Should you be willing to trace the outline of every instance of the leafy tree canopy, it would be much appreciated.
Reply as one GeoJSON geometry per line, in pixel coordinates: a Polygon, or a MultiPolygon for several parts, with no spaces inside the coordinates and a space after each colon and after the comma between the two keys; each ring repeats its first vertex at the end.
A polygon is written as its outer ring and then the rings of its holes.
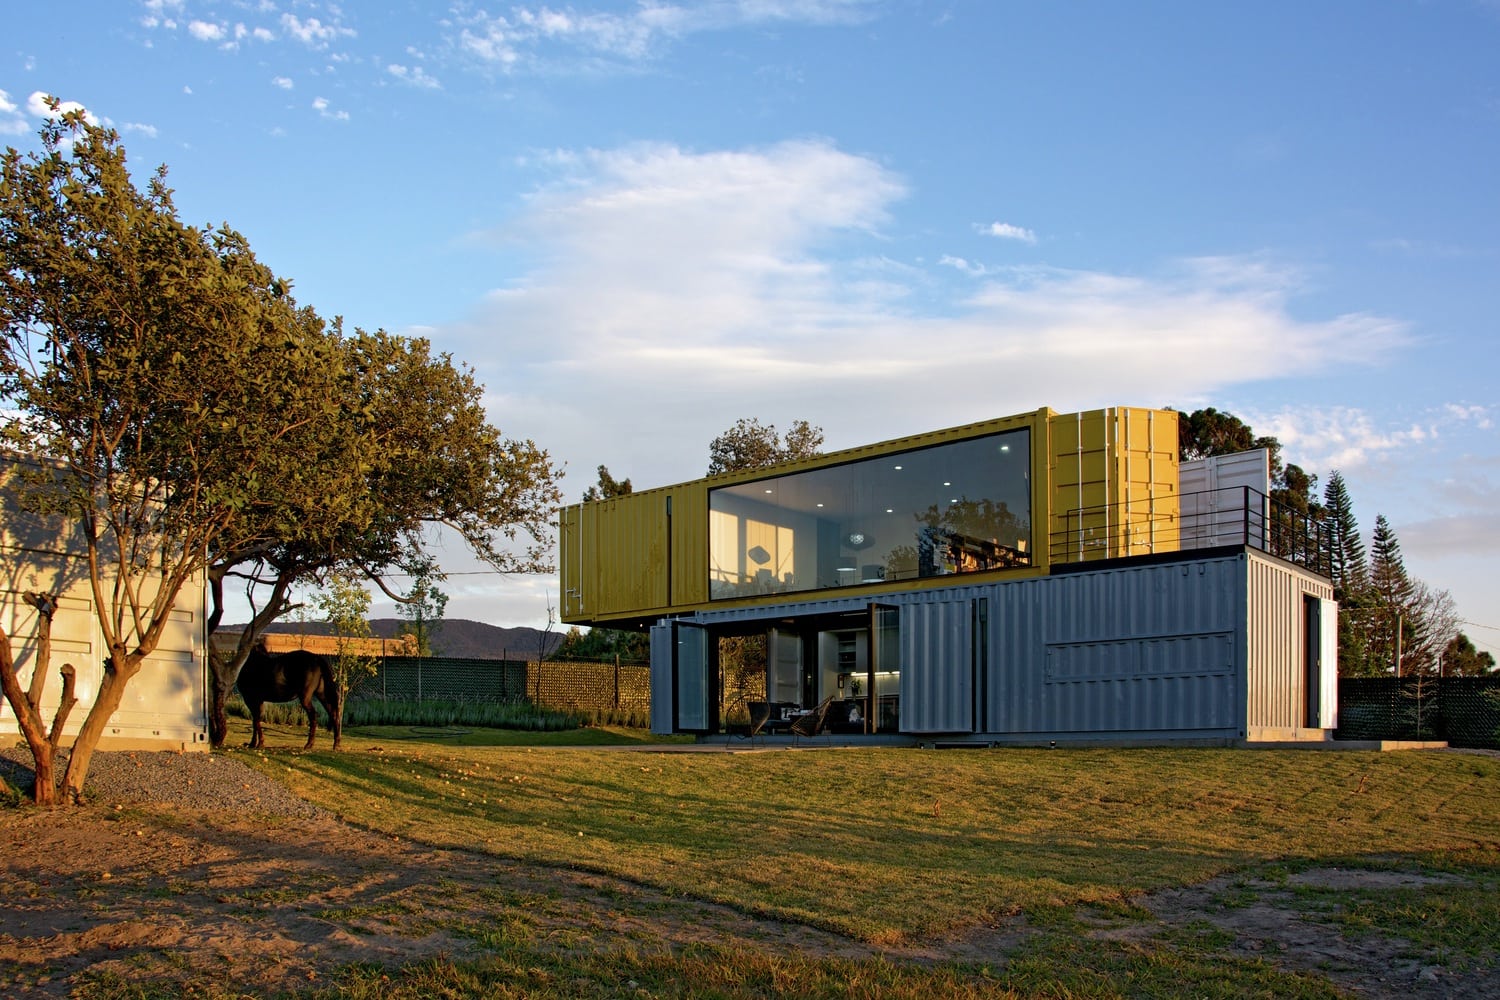
{"type": "Polygon", "coordinates": [[[618,656],[623,660],[646,661],[650,659],[649,638],[646,633],[595,627],[586,631],[574,627],[569,629],[553,654],[553,659],[606,660],[618,656]]]}
{"type": "Polygon", "coordinates": [[[824,439],[823,430],[804,420],[796,420],[783,436],[779,436],[775,425],[762,424],[755,418],[741,418],[734,426],[713,439],[710,445],[709,475],[762,468],[819,454],[824,439]]]}
{"type": "Polygon", "coordinates": [[[494,567],[513,571],[543,568],[559,475],[546,452],[531,442],[507,439],[487,423],[474,374],[420,340],[342,328],[295,304],[287,282],[256,260],[243,236],[226,226],[201,229],[180,222],[161,167],[143,192],[132,182],[119,136],[73,111],[44,125],[40,154],[6,150],[0,182],[0,433],[10,448],[59,465],[69,474],[33,491],[31,500],[74,518],[87,545],[109,668],[72,753],[65,785],[77,793],[93,747],[129,681],[157,645],[185,580],[206,571],[214,599],[213,626],[222,618],[225,581],[243,586],[255,613],[235,655],[214,661],[216,743],[222,740],[222,700],[258,631],[289,610],[292,585],[346,567],[388,591],[383,579],[420,548],[423,526],[444,524],[494,567]]]}
{"type": "Polygon", "coordinates": [[[1496,658],[1487,651],[1478,650],[1466,634],[1459,632],[1447,645],[1443,651],[1441,669],[1442,673],[1451,676],[1481,676],[1493,673],[1496,669],[1496,658]]]}
{"type": "Polygon", "coordinates": [[[589,487],[584,493],[582,499],[586,501],[609,499],[620,496],[629,495],[634,490],[630,479],[616,480],[610,473],[607,466],[601,464],[597,469],[598,479],[597,484],[589,487]]]}

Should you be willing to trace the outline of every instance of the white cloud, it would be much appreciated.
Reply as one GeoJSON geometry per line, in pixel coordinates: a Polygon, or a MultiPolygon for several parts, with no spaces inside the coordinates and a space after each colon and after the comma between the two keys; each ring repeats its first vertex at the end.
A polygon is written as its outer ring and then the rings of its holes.
{"type": "Polygon", "coordinates": [[[977,230],[983,234],[1002,239],[1012,240],[1034,245],[1038,241],[1035,233],[1031,230],[1010,224],[997,221],[983,226],[976,226],[977,230]]]}
{"type": "Polygon", "coordinates": [[[182,0],[144,0],[143,5],[147,13],[142,17],[141,24],[149,29],[161,28],[174,31],[177,25],[176,14],[180,13],[183,5],[182,0]]]}
{"type": "Polygon", "coordinates": [[[409,67],[398,64],[389,64],[386,69],[388,74],[405,83],[424,89],[440,89],[441,85],[438,80],[428,75],[421,66],[409,67]]]}
{"type": "Polygon", "coordinates": [[[938,262],[941,266],[950,267],[972,277],[981,277],[989,273],[988,269],[982,265],[968,261],[967,259],[950,255],[943,255],[938,262]]]}
{"type": "Polygon", "coordinates": [[[216,42],[226,38],[226,30],[223,26],[216,23],[194,20],[188,23],[188,33],[200,41],[216,42]]]}
{"type": "Polygon", "coordinates": [[[445,346],[474,363],[489,387],[492,418],[508,433],[536,437],[580,471],[605,462],[645,487],[700,475],[708,440],[739,417],[753,415],[778,423],[803,416],[827,429],[830,447],[843,447],[1048,405],[1064,410],[1110,404],[1164,405],[1221,392],[1230,385],[1323,372],[1347,364],[1347,344],[1357,341],[1372,365],[1405,343],[1402,323],[1355,313],[1309,320],[1291,313],[1298,275],[1260,258],[1211,258],[1178,262],[1147,275],[1037,268],[986,270],[954,256],[927,267],[884,260],[890,209],[905,193],[904,181],[879,164],[820,142],[795,142],[759,149],[697,153],[670,146],[559,152],[540,159],[559,172],[557,181],[529,198],[518,218],[489,235],[537,255],[529,270],[499,286],[463,321],[434,334],[445,346]],[[965,299],[938,293],[952,268],[979,280],[965,299]]]}
{"type": "Polygon", "coordinates": [[[158,128],[152,125],[139,123],[127,122],[121,125],[121,132],[132,133],[142,135],[153,139],[158,138],[158,128]]]}
{"type": "Polygon", "coordinates": [[[1488,430],[1494,428],[1493,415],[1493,407],[1486,405],[1455,403],[1449,403],[1444,405],[1444,410],[1450,418],[1461,423],[1470,423],[1482,430],[1488,430]]]}
{"type": "Polygon", "coordinates": [[[281,89],[290,90],[294,88],[294,83],[290,78],[282,76],[278,76],[271,79],[272,85],[281,89]]]}
{"type": "Polygon", "coordinates": [[[337,23],[325,23],[317,18],[301,19],[291,13],[283,13],[280,22],[281,26],[286,35],[305,45],[318,50],[326,49],[331,43],[340,38],[354,37],[356,32],[337,23]]]}
{"type": "Polygon", "coordinates": [[[474,56],[507,69],[532,58],[549,48],[574,49],[595,56],[634,61],[646,58],[666,43],[696,33],[736,28],[788,24],[828,25],[857,23],[873,16],[880,0],[707,0],[695,4],[654,2],[641,4],[629,13],[523,6],[512,7],[508,16],[479,11],[458,20],[459,30],[453,44],[474,56]]]}
{"type": "Polygon", "coordinates": [[[42,91],[34,91],[28,98],[26,108],[27,112],[38,118],[51,118],[58,117],[73,111],[82,111],[86,120],[93,124],[98,124],[98,119],[81,104],[75,101],[61,101],[55,111],[47,103],[50,95],[42,91]]]}
{"type": "Polygon", "coordinates": [[[330,103],[325,97],[315,97],[310,106],[319,113],[322,117],[333,120],[347,121],[350,117],[347,111],[331,109],[330,103]]]}
{"type": "Polygon", "coordinates": [[[1441,437],[1443,430],[1441,415],[1435,414],[1427,420],[1393,427],[1386,425],[1368,412],[1352,407],[1306,407],[1247,419],[1258,433],[1275,436],[1282,445],[1285,457],[1311,471],[1317,470],[1349,472],[1360,469],[1390,454],[1441,437]]]}
{"type": "Polygon", "coordinates": [[[11,135],[19,135],[24,134],[30,130],[30,125],[24,116],[20,113],[20,109],[10,98],[6,91],[0,89],[0,134],[11,135]]]}

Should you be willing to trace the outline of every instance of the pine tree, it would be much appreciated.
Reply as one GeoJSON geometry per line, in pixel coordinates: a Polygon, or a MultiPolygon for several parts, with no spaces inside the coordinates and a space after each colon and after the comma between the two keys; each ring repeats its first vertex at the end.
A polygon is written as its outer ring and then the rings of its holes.
{"type": "Polygon", "coordinates": [[[1335,590],[1335,598],[1341,602],[1362,597],[1369,586],[1369,569],[1364,546],[1353,511],[1352,501],[1341,473],[1335,469],[1330,475],[1324,493],[1324,534],[1328,551],[1328,568],[1335,590]]]}
{"type": "Polygon", "coordinates": [[[1459,632],[1449,641],[1444,650],[1442,658],[1442,673],[1451,676],[1483,676],[1493,673],[1496,668],[1496,659],[1490,652],[1479,650],[1465,633],[1459,632]]]}
{"type": "Polygon", "coordinates": [[[1407,673],[1412,657],[1408,654],[1422,645],[1424,621],[1416,602],[1416,587],[1406,570],[1397,537],[1384,515],[1379,514],[1371,540],[1370,603],[1374,612],[1370,617],[1369,642],[1371,653],[1378,663],[1400,674],[1407,673]]]}

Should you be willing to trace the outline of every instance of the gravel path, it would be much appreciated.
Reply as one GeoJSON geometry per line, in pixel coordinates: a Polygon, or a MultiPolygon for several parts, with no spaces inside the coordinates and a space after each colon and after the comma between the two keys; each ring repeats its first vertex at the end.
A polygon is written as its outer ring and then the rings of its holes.
{"type": "MultiPolygon", "coordinates": [[[[94,753],[84,786],[88,802],[104,805],[135,803],[164,805],[193,810],[212,810],[296,817],[322,816],[324,812],[231,755],[206,752],[125,751],[94,753]]],[[[25,746],[0,748],[0,777],[29,796],[34,779],[32,754],[25,746]]],[[[60,750],[55,768],[59,781],[66,765],[67,753],[60,750]]]]}

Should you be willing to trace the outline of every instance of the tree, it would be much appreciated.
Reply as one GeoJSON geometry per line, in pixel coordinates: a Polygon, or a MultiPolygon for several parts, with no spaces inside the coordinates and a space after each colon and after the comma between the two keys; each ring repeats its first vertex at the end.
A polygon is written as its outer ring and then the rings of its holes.
{"type": "Polygon", "coordinates": [[[1335,593],[1335,598],[1341,601],[1363,595],[1369,586],[1368,567],[1365,550],[1344,478],[1338,470],[1334,470],[1330,475],[1324,491],[1323,504],[1324,514],[1323,535],[1328,551],[1328,566],[1335,593]]]}
{"type": "Polygon", "coordinates": [[[1442,653],[1458,631],[1459,620],[1455,603],[1449,591],[1433,587],[1419,579],[1413,579],[1411,596],[1405,611],[1406,618],[1415,623],[1415,627],[1407,631],[1403,638],[1402,659],[1403,673],[1438,673],[1442,663],[1442,653]]]}
{"type": "MultiPolygon", "coordinates": [[[[0,629],[0,687],[15,712],[20,729],[33,755],[34,765],[33,801],[38,805],[50,806],[55,803],[54,763],[63,728],[76,702],[75,690],[76,670],[70,662],[61,667],[63,691],[50,728],[46,726],[41,715],[42,697],[50,667],[52,621],[59,602],[56,594],[26,591],[22,600],[35,609],[38,616],[36,653],[29,685],[22,689],[8,636],[0,629]]],[[[0,784],[0,792],[8,791],[8,785],[0,784]]]]}
{"type": "Polygon", "coordinates": [[[119,137],[73,112],[53,118],[42,128],[42,153],[5,152],[0,191],[0,392],[7,404],[3,438],[39,470],[18,485],[18,503],[64,518],[84,551],[103,642],[104,675],[74,743],[63,782],[67,801],[80,798],[92,753],[131,680],[162,638],[185,583],[204,572],[209,551],[224,544],[243,544],[244,512],[260,502],[262,479],[277,459],[270,443],[295,435],[319,408],[326,370],[297,340],[300,329],[314,319],[285,297],[285,287],[257,262],[242,237],[226,227],[204,231],[180,223],[160,169],[142,193],[130,179],[119,137]]]}
{"type": "Polygon", "coordinates": [[[1410,577],[1406,570],[1396,534],[1383,515],[1378,515],[1372,536],[1368,602],[1374,613],[1368,616],[1370,627],[1367,640],[1371,657],[1381,672],[1393,670],[1400,675],[1437,672],[1440,655],[1458,631],[1458,618],[1451,594],[1410,577]]]}
{"type": "Polygon", "coordinates": [[[709,475],[762,468],[819,454],[824,437],[822,429],[809,424],[806,420],[796,420],[783,437],[779,437],[775,425],[764,425],[754,418],[740,418],[734,426],[713,439],[710,445],[709,475]]]}
{"type": "Polygon", "coordinates": [[[1383,669],[1372,661],[1369,645],[1371,614],[1376,613],[1370,597],[1369,571],[1365,550],[1345,480],[1337,469],[1329,475],[1323,498],[1320,539],[1324,548],[1323,561],[1334,588],[1334,596],[1341,606],[1338,621],[1338,659],[1340,673],[1347,676],[1378,675],[1383,669]]]}
{"type": "Polygon", "coordinates": [[[584,493],[582,499],[587,502],[612,498],[632,494],[633,487],[630,479],[616,480],[610,473],[606,466],[601,464],[597,467],[598,484],[589,487],[584,493]]]}
{"type": "Polygon", "coordinates": [[[427,657],[434,655],[433,639],[440,628],[449,597],[435,586],[445,578],[434,559],[424,553],[415,553],[402,567],[411,579],[411,586],[397,605],[398,614],[405,620],[400,629],[401,635],[410,635],[415,641],[417,655],[427,657]]]}
{"type": "Polygon", "coordinates": [[[1190,412],[1179,412],[1179,450],[1182,461],[1193,461],[1215,456],[1233,454],[1263,447],[1273,451],[1273,467],[1279,464],[1279,442],[1270,437],[1256,437],[1252,429],[1236,416],[1210,407],[1190,412]]]}
{"type": "Polygon", "coordinates": [[[438,524],[456,533],[480,559],[501,572],[526,572],[547,569],[546,541],[560,492],[549,455],[532,442],[504,438],[487,422],[482,404],[483,386],[446,354],[433,356],[428,341],[360,331],[346,338],[335,323],[327,347],[342,364],[332,413],[325,417],[298,462],[285,462],[284,493],[260,510],[255,544],[216,549],[210,576],[214,597],[210,625],[222,619],[222,580],[234,576],[256,611],[232,654],[214,659],[210,737],[215,746],[221,745],[227,728],[222,704],[258,634],[288,607],[287,596],[296,582],[338,565],[350,565],[399,604],[406,599],[385,582],[423,553],[423,529],[438,524]],[[506,548],[524,534],[527,538],[519,552],[506,548]]]}
{"type": "Polygon", "coordinates": [[[290,609],[292,586],[338,566],[351,567],[376,585],[421,546],[422,525],[445,524],[496,569],[525,570],[545,566],[545,541],[559,493],[549,456],[530,442],[506,440],[485,421],[478,382],[446,355],[433,356],[426,341],[342,330],[292,301],[288,284],[257,261],[242,236],[226,227],[201,230],[179,222],[161,167],[143,193],[133,185],[118,137],[73,112],[43,126],[41,155],[7,150],[0,187],[0,378],[5,440],[15,449],[68,470],[56,483],[37,482],[22,501],[48,503],[79,525],[108,657],[105,676],[73,749],[63,784],[77,798],[93,749],[129,682],[158,643],[185,581],[206,573],[212,601],[210,630],[222,621],[226,583],[244,587],[253,617],[231,655],[211,654],[213,695],[210,729],[215,746],[224,740],[224,697],[261,630],[290,609]]]}
{"type": "Polygon", "coordinates": [[[1459,632],[1448,643],[1443,651],[1440,668],[1442,674],[1448,676],[1483,676],[1493,673],[1497,667],[1495,657],[1487,651],[1478,650],[1466,634],[1459,632]]]}
{"type": "Polygon", "coordinates": [[[312,603],[333,629],[337,651],[332,660],[333,673],[342,694],[338,704],[341,715],[347,699],[359,682],[377,672],[376,659],[363,650],[371,635],[368,614],[372,595],[360,582],[355,573],[345,569],[331,573],[323,587],[312,597],[312,603]]]}
{"type": "Polygon", "coordinates": [[[567,630],[553,655],[553,659],[594,660],[608,660],[617,657],[623,660],[646,661],[650,658],[648,637],[645,633],[596,627],[585,631],[575,626],[567,630]]]}

